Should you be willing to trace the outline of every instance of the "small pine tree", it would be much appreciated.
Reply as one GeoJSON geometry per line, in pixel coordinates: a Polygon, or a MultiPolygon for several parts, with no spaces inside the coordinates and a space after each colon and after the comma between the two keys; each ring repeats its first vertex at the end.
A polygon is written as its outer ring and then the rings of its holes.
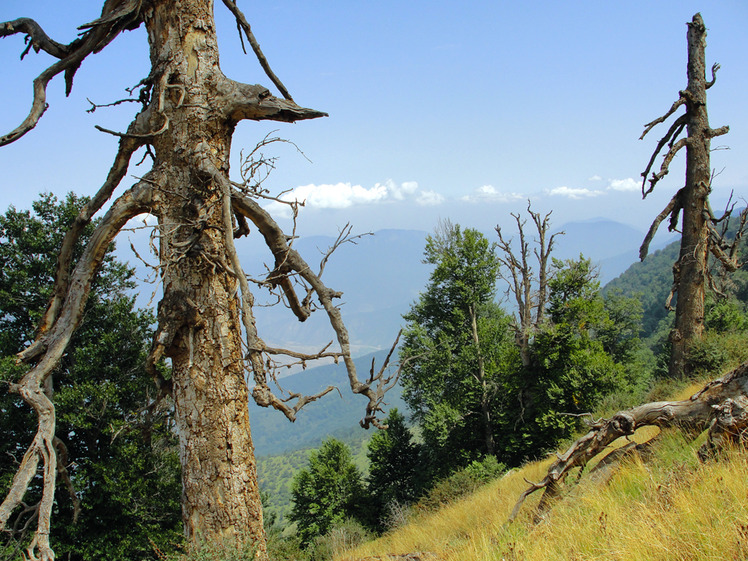
{"type": "Polygon", "coordinates": [[[395,505],[405,505],[413,502],[420,495],[422,482],[419,476],[419,446],[413,442],[411,433],[405,422],[405,417],[395,408],[390,413],[386,420],[388,428],[373,435],[368,444],[367,456],[370,462],[368,479],[368,490],[377,519],[375,524],[379,530],[383,530],[388,509],[395,505]]]}
{"type": "Polygon", "coordinates": [[[360,519],[364,514],[365,492],[361,473],[353,462],[350,447],[335,438],[328,438],[319,449],[310,453],[307,468],[301,470],[294,478],[292,484],[292,509],[288,519],[297,523],[297,532],[303,546],[309,546],[315,538],[326,534],[333,525],[341,523],[348,518],[360,519]]]}

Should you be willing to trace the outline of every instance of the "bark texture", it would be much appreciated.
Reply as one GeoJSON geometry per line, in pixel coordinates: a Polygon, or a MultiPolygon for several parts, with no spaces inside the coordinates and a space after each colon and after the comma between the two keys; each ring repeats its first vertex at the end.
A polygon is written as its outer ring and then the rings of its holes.
{"type": "MultiPolygon", "coordinates": [[[[300,408],[333,389],[311,396],[293,393],[281,398],[269,386],[276,379],[272,367],[278,355],[302,362],[326,356],[345,361],[352,391],[368,398],[362,426],[380,425],[378,418],[384,394],[397,378],[386,374],[387,363],[361,383],[350,355],[348,332],[333,300],[342,295],[321,282],[326,256],[316,274],[289,244],[289,238],[255,199],[266,195],[250,182],[236,183],[228,178],[232,134],[237,123],[244,119],[294,122],[326,115],[297,105],[271,70],[247,21],[233,0],[223,0],[283,99],[274,97],[266,87],[235,82],[221,73],[212,0],[106,0],[100,18],[82,26],[82,36],[66,46],[50,39],[36,22],[24,18],[0,24],[0,37],[24,33],[30,47],[59,59],[35,80],[32,108],[19,127],[0,138],[0,145],[8,144],[32,130],[46,109],[46,84],[63,73],[69,92],[76,70],[88,55],[104,48],[122,31],[146,25],[152,70],[139,86],[142,106],[126,132],[100,130],[120,137],[119,149],[107,179],[68,232],[60,252],[54,292],[34,342],[17,357],[30,365],[28,373],[12,388],[38,412],[38,430],[0,507],[0,531],[22,501],[30,480],[42,469],[44,490],[35,537],[28,550],[29,559],[51,561],[55,556],[49,544],[49,527],[57,473],[54,402],[45,388],[80,319],[92,280],[110,242],[129,219],[146,212],[158,218],[159,267],[164,294],[158,309],[158,325],[146,367],[162,394],[173,394],[182,468],[184,533],[191,539],[225,540],[255,544],[258,558],[266,558],[262,513],[248,414],[249,378],[255,383],[251,393],[257,404],[275,407],[293,422],[300,408]],[[324,309],[337,336],[339,349],[309,354],[267,347],[260,337],[252,311],[253,295],[236,253],[235,238],[249,235],[248,220],[257,227],[249,241],[266,245],[275,265],[267,279],[253,282],[276,293],[300,322],[317,308],[324,309]],[[135,151],[146,146],[154,165],[133,187],[114,197],[135,151]],[[79,262],[72,263],[72,250],[82,229],[111,198],[115,197],[79,262]],[[164,380],[155,365],[166,356],[172,361],[172,377],[164,380]]],[[[348,231],[335,245],[345,242],[348,231]]]]}

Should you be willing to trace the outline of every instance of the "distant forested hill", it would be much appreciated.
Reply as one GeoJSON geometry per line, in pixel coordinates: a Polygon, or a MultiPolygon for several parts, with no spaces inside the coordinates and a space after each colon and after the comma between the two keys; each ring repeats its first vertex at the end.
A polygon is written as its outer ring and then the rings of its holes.
{"type": "MultiPolygon", "coordinates": [[[[604,292],[619,289],[627,296],[639,295],[644,310],[642,338],[646,338],[656,330],[659,323],[670,313],[665,308],[665,303],[673,282],[672,266],[678,258],[680,246],[679,238],[665,247],[648,255],[644,262],[635,262],[622,274],[608,283],[604,288],[604,292]]],[[[744,265],[740,270],[730,275],[732,287],[729,292],[739,300],[745,302],[748,297],[748,272],[744,265]]],[[[733,219],[727,234],[728,239],[734,237],[738,220],[733,219]]],[[[739,251],[741,256],[740,261],[745,262],[748,255],[743,241],[739,251]]],[[[733,210],[733,217],[737,217],[741,211],[733,210]]],[[[671,305],[675,307],[675,298],[671,305]]]]}
{"type": "Polygon", "coordinates": [[[642,262],[635,262],[622,274],[608,283],[603,291],[620,290],[625,296],[636,296],[641,300],[644,313],[641,337],[645,338],[651,335],[656,329],[660,321],[670,313],[665,307],[665,302],[673,283],[672,267],[678,257],[680,240],[670,244],[663,249],[653,252],[642,262]]]}

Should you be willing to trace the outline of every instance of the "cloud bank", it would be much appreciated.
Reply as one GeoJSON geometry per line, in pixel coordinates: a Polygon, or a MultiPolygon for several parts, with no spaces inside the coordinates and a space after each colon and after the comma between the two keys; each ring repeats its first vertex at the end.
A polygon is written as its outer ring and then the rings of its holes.
{"type": "MultiPolygon", "coordinates": [[[[545,190],[546,195],[564,197],[575,200],[597,197],[612,191],[619,192],[632,192],[639,191],[641,187],[641,182],[630,177],[623,179],[608,179],[606,189],[592,189],[584,187],[575,187],[561,186],[545,190]]],[[[594,175],[588,179],[592,182],[599,182],[603,180],[601,176],[594,175]]]]}
{"type": "Polygon", "coordinates": [[[472,203],[489,202],[507,203],[519,200],[526,199],[524,195],[517,193],[506,193],[498,189],[491,185],[484,185],[474,190],[471,194],[461,197],[461,200],[472,203]]]}
{"type": "MultiPolygon", "coordinates": [[[[419,205],[426,206],[434,206],[444,202],[444,197],[435,191],[420,189],[417,182],[409,181],[398,184],[391,180],[387,180],[383,183],[376,183],[372,188],[366,188],[361,185],[341,182],[334,184],[310,184],[297,187],[284,193],[279,197],[282,201],[303,203],[306,208],[327,209],[342,209],[356,206],[380,204],[395,201],[412,201],[419,205]]],[[[265,209],[273,215],[289,218],[292,210],[287,205],[277,201],[273,201],[265,205],[265,209]]]]}

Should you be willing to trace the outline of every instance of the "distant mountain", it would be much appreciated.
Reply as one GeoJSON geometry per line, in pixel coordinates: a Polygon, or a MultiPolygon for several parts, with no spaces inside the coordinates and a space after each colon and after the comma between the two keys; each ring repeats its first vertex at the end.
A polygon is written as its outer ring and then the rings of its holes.
{"type": "MultiPolygon", "coordinates": [[[[412,230],[382,230],[339,247],[327,263],[322,278],[328,287],[343,292],[339,304],[350,335],[354,356],[389,348],[403,323],[401,315],[406,312],[426,283],[431,268],[422,264],[426,233],[412,230]]],[[[287,310],[277,306],[256,309],[256,314],[262,335],[269,344],[284,346],[292,345],[308,351],[320,348],[335,338],[322,309],[317,311],[303,324],[295,320],[287,310]]],[[[318,269],[323,254],[336,240],[332,237],[316,236],[295,240],[294,247],[314,270],[318,269]]],[[[245,258],[239,246],[240,257],[245,258]]]]}
{"type": "MultiPolygon", "coordinates": [[[[322,278],[329,287],[344,293],[338,304],[349,331],[354,357],[389,348],[403,323],[402,316],[416,299],[427,283],[431,267],[422,263],[426,235],[423,231],[390,229],[376,232],[339,247],[328,261],[322,278]]],[[[566,234],[559,236],[553,256],[560,259],[577,258],[581,253],[599,265],[601,283],[605,284],[625,271],[637,258],[638,248],[645,234],[630,226],[609,220],[597,219],[566,224],[559,228],[566,234]]],[[[256,314],[260,336],[270,345],[314,353],[335,339],[323,310],[317,310],[305,323],[299,323],[283,305],[267,306],[273,303],[267,291],[256,289],[256,314]]],[[[246,272],[253,278],[263,278],[274,260],[257,233],[253,232],[249,237],[237,239],[237,250],[246,272]]],[[[294,246],[314,270],[318,270],[323,253],[335,242],[335,237],[315,236],[294,240],[294,246]]],[[[120,257],[136,266],[142,278],[147,269],[135,259],[126,240],[121,242],[117,251],[120,257]]],[[[148,230],[138,230],[127,235],[132,238],[141,255],[147,255],[148,230]]],[[[138,305],[146,306],[154,287],[146,284],[137,296],[138,305]]],[[[673,238],[655,239],[653,251],[673,238]]],[[[494,239],[496,235],[488,232],[488,239],[494,239]]]]}
{"type": "MultiPolygon", "coordinates": [[[[589,221],[575,222],[566,224],[558,230],[566,233],[556,238],[557,246],[552,256],[561,259],[578,258],[580,253],[597,264],[600,269],[600,281],[603,286],[624,272],[630,265],[638,260],[639,248],[645,236],[645,232],[628,225],[605,219],[594,219],[589,221]]],[[[657,237],[652,246],[652,251],[664,247],[677,237],[673,235],[663,235],[657,237]]]]}

